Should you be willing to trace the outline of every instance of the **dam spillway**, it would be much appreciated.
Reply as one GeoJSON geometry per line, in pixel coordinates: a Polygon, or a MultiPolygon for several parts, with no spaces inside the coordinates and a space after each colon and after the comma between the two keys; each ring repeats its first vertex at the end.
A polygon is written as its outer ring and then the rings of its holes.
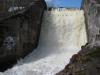
{"type": "MultiPolygon", "coordinates": [[[[38,48],[35,50],[33,52],[23,59],[17,62],[19,63],[11,69],[10,69],[3,73],[3,74],[8,75],[55,75],[55,74],[63,69],[64,69],[65,65],[68,64],[70,59],[73,54],[76,54],[80,49],[81,51],[81,46],[85,45],[87,42],[87,38],[86,27],[85,23],[84,12],[83,10],[75,9],[51,9],[53,10],[49,10],[45,11],[43,19],[42,27],[41,32],[39,44],[38,48]]],[[[2,73],[0,74],[1,75],[2,75],[2,73]]]]}

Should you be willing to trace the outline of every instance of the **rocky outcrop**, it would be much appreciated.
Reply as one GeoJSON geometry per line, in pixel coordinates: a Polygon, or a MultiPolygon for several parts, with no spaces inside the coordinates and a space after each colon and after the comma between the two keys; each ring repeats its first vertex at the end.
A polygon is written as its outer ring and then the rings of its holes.
{"type": "Polygon", "coordinates": [[[15,63],[17,59],[18,59],[25,56],[29,53],[34,49],[37,47],[40,33],[41,26],[43,13],[46,8],[46,4],[44,0],[21,0],[21,2],[17,2],[20,0],[9,0],[12,2],[10,2],[7,0],[4,0],[0,1],[0,10],[3,10],[1,11],[0,12],[0,70],[4,70],[8,67],[12,65],[12,63],[15,63]]]}
{"type": "Polygon", "coordinates": [[[88,43],[84,46],[83,46],[81,51],[77,54],[73,55],[71,59],[70,58],[70,63],[66,66],[64,70],[56,74],[57,75],[100,75],[100,0],[86,0],[82,1],[84,2],[82,7],[83,7],[85,14],[86,21],[87,27],[88,43]]]}
{"type": "Polygon", "coordinates": [[[100,47],[96,47],[90,48],[87,46],[77,54],[73,55],[74,56],[70,59],[70,63],[65,67],[65,69],[57,74],[55,75],[100,75],[100,47]]]}
{"type": "MultiPolygon", "coordinates": [[[[14,15],[20,14],[24,12],[28,9],[33,5],[35,6],[35,4],[37,8],[45,7],[46,8],[47,7],[45,1],[46,0],[0,0],[0,21],[4,20],[11,17],[12,16],[16,16],[14,15]]],[[[35,7],[35,9],[36,9],[36,8],[35,7]]]]}

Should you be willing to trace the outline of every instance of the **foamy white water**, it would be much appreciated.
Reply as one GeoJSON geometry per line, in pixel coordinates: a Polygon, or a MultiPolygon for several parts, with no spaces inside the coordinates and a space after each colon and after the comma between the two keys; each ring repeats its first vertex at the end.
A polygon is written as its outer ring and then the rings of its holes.
{"type": "Polygon", "coordinates": [[[24,59],[19,61],[17,65],[11,69],[10,69],[5,72],[0,74],[1,75],[54,75],[58,72],[64,69],[65,65],[67,65],[72,55],[77,53],[81,48],[81,46],[86,44],[87,40],[86,30],[85,26],[84,13],[82,10],[68,10],[54,9],[56,10],[49,11],[45,11],[44,17],[43,20],[42,28],[41,33],[39,45],[37,49],[30,54],[25,58],[24,59]]]}

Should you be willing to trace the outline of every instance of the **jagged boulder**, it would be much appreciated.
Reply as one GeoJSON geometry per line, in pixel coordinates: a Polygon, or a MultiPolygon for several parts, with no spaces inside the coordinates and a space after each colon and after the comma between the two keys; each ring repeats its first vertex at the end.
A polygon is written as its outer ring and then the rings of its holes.
{"type": "Polygon", "coordinates": [[[43,13],[46,8],[46,4],[44,0],[0,0],[0,70],[4,71],[7,67],[11,66],[12,63],[16,62],[16,60],[27,55],[29,53],[34,49],[37,47],[39,39],[40,32],[42,20],[43,13]]]}

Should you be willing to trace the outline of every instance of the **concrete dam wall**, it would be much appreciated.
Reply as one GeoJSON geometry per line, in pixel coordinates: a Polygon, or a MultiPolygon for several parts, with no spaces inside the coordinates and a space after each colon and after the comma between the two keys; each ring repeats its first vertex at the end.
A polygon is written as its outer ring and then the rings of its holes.
{"type": "Polygon", "coordinates": [[[68,64],[70,59],[72,55],[77,53],[80,49],[81,51],[81,46],[85,45],[87,42],[86,26],[85,25],[84,11],[83,10],[73,9],[53,9],[50,11],[45,11],[43,19],[42,27],[41,32],[39,44],[38,48],[26,57],[18,62],[18,64],[13,67],[14,68],[8,70],[5,72],[0,74],[1,75],[5,74],[6,75],[55,75],[55,74],[63,69],[64,69],[65,65],[68,64]]]}

